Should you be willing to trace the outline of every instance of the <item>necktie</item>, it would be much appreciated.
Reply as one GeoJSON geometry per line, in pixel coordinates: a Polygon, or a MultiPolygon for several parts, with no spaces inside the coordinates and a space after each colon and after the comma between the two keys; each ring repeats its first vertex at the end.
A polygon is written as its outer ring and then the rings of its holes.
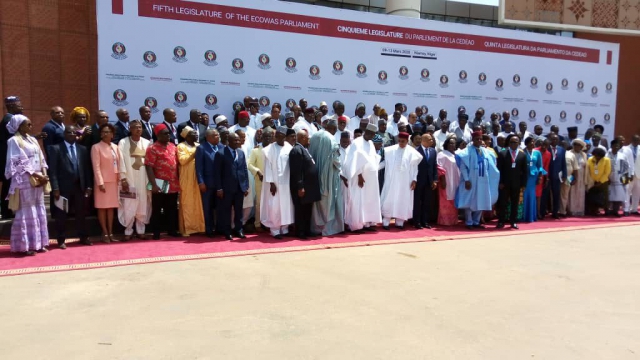
{"type": "Polygon", "coordinates": [[[238,160],[238,150],[236,150],[238,149],[234,150],[234,161],[237,162],[238,160]]]}
{"type": "Polygon", "coordinates": [[[424,147],[424,151],[426,155],[426,159],[428,163],[429,160],[429,150],[425,148],[424,147]]]}
{"type": "Polygon", "coordinates": [[[76,169],[77,171],[77,159],[74,145],[70,145],[69,150],[70,148],[70,152],[72,163],[75,172],[76,169]]]}
{"type": "Polygon", "coordinates": [[[635,163],[637,156],[637,148],[636,146],[632,146],[632,149],[634,160],[635,163]]]}
{"type": "Polygon", "coordinates": [[[150,135],[153,134],[149,122],[145,122],[145,125],[147,130],[150,135]]]}

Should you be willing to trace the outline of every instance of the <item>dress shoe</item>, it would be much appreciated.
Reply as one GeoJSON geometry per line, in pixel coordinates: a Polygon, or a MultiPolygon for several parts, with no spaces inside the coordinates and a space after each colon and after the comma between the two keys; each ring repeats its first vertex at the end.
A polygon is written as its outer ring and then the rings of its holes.
{"type": "Polygon", "coordinates": [[[551,216],[554,217],[552,218],[557,220],[560,219],[560,216],[556,214],[556,215],[551,216]]]}
{"type": "Polygon", "coordinates": [[[375,231],[374,227],[364,227],[363,230],[369,232],[375,232],[376,230],[375,231]]]}
{"type": "Polygon", "coordinates": [[[404,230],[404,225],[400,226],[396,226],[396,228],[400,230],[404,230]]]}
{"type": "Polygon", "coordinates": [[[172,232],[167,234],[170,235],[168,236],[179,238],[183,236],[178,232],[172,232]]]}
{"type": "Polygon", "coordinates": [[[513,229],[517,229],[515,230],[519,229],[518,225],[516,223],[512,223],[514,224],[511,224],[511,228],[513,229]]]}
{"type": "Polygon", "coordinates": [[[504,223],[501,223],[501,222],[497,224],[496,228],[500,229],[504,228],[504,223]]]}
{"type": "Polygon", "coordinates": [[[625,212],[622,214],[626,217],[629,217],[630,215],[630,213],[629,212],[625,212]]]}
{"type": "Polygon", "coordinates": [[[486,227],[484,225],[480,224],[472,226],[477,229],[486,229],[486,227]]]}
{"type": "Polygon", "coordinates": [[[419,230],[424,228],[423,227],[423,226],[419,224],[414,226],[416,227],[415,228],[419,230]]]}
{"type": "Polygon", "coordinates": [[[39,250],[36,251],[40,253],[45,253],[49,251],[46,247],[44,247],[39,250]]]}
{"type": "Polygon", "coordinates": [[[423,224],[422,227],[426,229],[431,229],[432,227],[428,224],[423,224]]]}
{"type": "Polygon", "coordinates": [[[383,229],[386,230],[390,230],[389,226],[384,226],[383,224],[383,229]]]}
{"type": "Polygon", "coordinates": [[[67,249],[67,247],[65,243],[60,244],[58,245],[59,249],[63,250],[67,249]]]}
{"type": "Polygon", "coordinates": [[[206,237],[211,238],[213,238],[215,234],[212,232],[208,233],[206,233],[206,237]]]}
{"type": "Polygon", "coordinates": [[[284,237],[280,234],[276,234],[278,235],[274,235],[274,238],[278,240],[282,240],[283,238],[284,237]]]}
{"type": "Polygon", "coordinates": [[[323,234],[314,232],[310,232],[306,235],[308,235],[308,237],[322,237],[322,235],[323,234]]]}
{"type": "Polygon", "coordinates": [[[230,241],[234,239],[233,238],[230,234],[226,234],[228,235],[225,235],[224,239],[225,237],[225,239],[230,241]]]}
{"type": "Polygon", "coordinates": [[[160,234],[158,234],[154,233],[152,239],[155,240],[159,240],[160,238],[160,234]]]}
{"type": "Polygon", "coordinates": [[[87,238],[81,238],[79,242],[84,245],[91,246],[93,245],[91,241],[87,238]]]}
{"type": "Polygon", "coordinates": [[[470,225],[466,225],[466,228],[469,230],[473,230],[474,228],[474,226],[470,225]]]}
{"type": "Polygon", "coordinates": [[[241,231],[236,232],[236,235],[238,238],[245,239],[246,237],[243,231],[244,230],[239,230],[241,231]]]}

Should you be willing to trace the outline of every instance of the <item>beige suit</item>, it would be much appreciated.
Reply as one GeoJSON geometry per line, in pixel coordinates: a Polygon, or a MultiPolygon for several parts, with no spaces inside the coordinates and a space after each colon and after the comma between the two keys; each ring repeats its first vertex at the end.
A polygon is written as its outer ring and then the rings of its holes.
{"type": "Polygon", "coordinates": [[[250,173],[254,176],[255,180],[255,192],[256,196],[255,211],[255,226],[257,230],[261,225],[260,218],[260,202],[262,187],[262,182],[258,176],[258,172],[264,176],[265,169],[264,168],[264,161],[263,148],[260,144],[257,148],[252,149],[248,160],[247,167],[250,173]]]}

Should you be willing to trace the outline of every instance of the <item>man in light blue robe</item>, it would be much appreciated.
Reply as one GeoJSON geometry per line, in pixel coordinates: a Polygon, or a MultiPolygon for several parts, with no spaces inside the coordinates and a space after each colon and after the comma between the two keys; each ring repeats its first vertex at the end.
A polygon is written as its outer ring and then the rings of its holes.
{"type": "Polygon", "coordinates": [[[337,124],[336,120],[328,120],[325,126],[325,129],[318,132],[311,137],[310,142],[309,151],[315,162],[318,169],[321,194],[321,200],[313,203],[312,216],[312,228],[316,232],[322,232],[323,237],[344,232],[344,204],[340,177],[341,167],[340,156],[338,151],[339,145],[335,140],[335,134],[337,131],[337,124]]]}
{"type": "Polygon", "coordinates": [[[455,200],[456,208],[465,210],[465,223],[468,229],[479,228],[484,228],[480,223],[482,211],[490,211],[498,199],[500,174],[497,168],[495,156],[488,150],[481,146],[482,142],[482,131],[477,131],[472,133],[472,144],[468,145],[465,149],[456,154],[456,161],[460,170],[461,181],[457,191],[455,200]]]}

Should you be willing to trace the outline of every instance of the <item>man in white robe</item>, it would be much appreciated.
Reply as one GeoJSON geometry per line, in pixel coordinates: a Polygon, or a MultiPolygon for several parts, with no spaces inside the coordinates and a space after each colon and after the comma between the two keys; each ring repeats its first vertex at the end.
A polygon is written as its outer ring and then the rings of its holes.
{"type": "Polygon", "coordinates": [[[369,118],[365,116],[366,111],[366,107],[363,103],[359,103],[356,107],[356,115],[350,119],[349,123],[348,124],[348,129],[352,132],[360,128],[361,123],[369,123],[369,118]]]}
{"type": "Polygon", "coordinates": [[[626,155],[630,164],[630,175],[633,181],[628,185],[629,196],[631,200],[630,202],[629,211],[631,214],[638,215],[638,206],[640,202],[640,178],[638,178],[640,175],[640,135],[635,134],[632,138],[631,143],[622,150],[626,155]]]}
{"type": "Polygon", "coordinates": [[[377,126],[372,124],[368,124],[363,136],[358,138],[353,141],[346,155],[345,164],[343,171],[344,176],[348,181],[348,188],[349,198],[347,206],[348,210],[345,219],[345,223],[349,225],[351,231],[357,231],[361,230],[370,231],[375,231],[373,227],[381,221],[380,194],[379,190],[378,175],[379,166],[381,158],[377,153],[372,140],[377,130],[377,126]]]}
{"type": "Polygon", "coordinates": [[[398,136],[398,144],[384,148],[385,160],[381,163],[380,167],[386,169],[384,177],[384,184],[381,195],[383,226],[384,230],[389,230],[389,225],[392,218],[396,219],[396,227],[403,228],[405,221],[413,216],[414,191],[417,183],[418,165],[422,160],[423,157],[413,148],[407,146],[409,139],[409,133],[400,132],[398,136]]]}
{"type": "Polygon", "coordinates": [[[297,132],[301,130],[306,130],[310,137],[317,132],[317,128],[312,124],[314,120],[315,114],[315,110],[312,108],[307,108],[304,113],[304,117],[299,118],[294,125],[293,128],[297,132]]]}
{"type": "Polygon", "coordinates": [[[336,119],[338,124],[338,130],[337,130],[335,135],[334,136],[335,139],[338,144],[340,143],[343,132],[347,132],[349,134],[349,138],[353,140],[353,132],[349,131],[347,128],[347,126],[349,119],[347,116],[342,115],[336,119]]]}
{"type": "Polygon", "coordinates": [[[348,181],[345,176],[344,172],[345,166],[346,156],[352,141],[352,134],[346,130],[341,132],[340,131],[336,132],[340,134],[339,145],[338,152],[339,150],[339,157],[341,169],[340,175],[341,179],[341,186],[343,202],[344,215],[346,220],[348,212],[349,195],[348,186],[348,181]]]}
{"type": "Polygon", "coordinates": [[[229,128],[229,132],[234,133],[238,130],[242,130],[246,135],[245,144],[244,142],[243,149],[249,149],[244,153],[247,154],[255,147],[255,143],[256,129],[249,126],[249,113],[245,111],[241,111],[238,116],[238,124],[234,125],[229,128]]]}
{"type": "Polygon", "coordinates": [[[138,120],[134,120],[129,123],[130,136],[122,139],[118,145],[121,154],[119,167],[120,171],[120,177],[123,187],[127,189],[133,194],[135,194],[135,198],[120,198],[120,202],[118,210],[118,219],[125,228],[125,236],[129,238],[132,236],[134,223],[136,228],[136,232],[139,238],[145,239],[145,224],[149,223],[151,212],[151,198],[150,194],[147,190],[148,179],[144,164],[144,160],[147,148],[150,144],[150,141],[142,137],[143,128],[142,123],[138,120]]]}
{"type": "Polygon", "coordinates": [[[288,234],[288,226],[294,222],[294,211],[290,189],[290,179],[289,154],[293,147],[285,141],[287,128],[282,126],[277,129],[275,137],[276,141],[263,149],[265,173],[264,176],[261,197],[261,220],[262,224],[269,228],[272,235],[277,239],[282,239],[282,235],[288,234]]]}
{"type": "Polygon", "coordinates": [[[443,145],[446,139],[451,136],[455,136],[455,134],[451,132],[449,132],[450,124],[449,120],[444,120],[441,125],[440,130],[435,131],[433,135],[436,145],[436,150],[438,153],[444,150],[443,145]]]}

